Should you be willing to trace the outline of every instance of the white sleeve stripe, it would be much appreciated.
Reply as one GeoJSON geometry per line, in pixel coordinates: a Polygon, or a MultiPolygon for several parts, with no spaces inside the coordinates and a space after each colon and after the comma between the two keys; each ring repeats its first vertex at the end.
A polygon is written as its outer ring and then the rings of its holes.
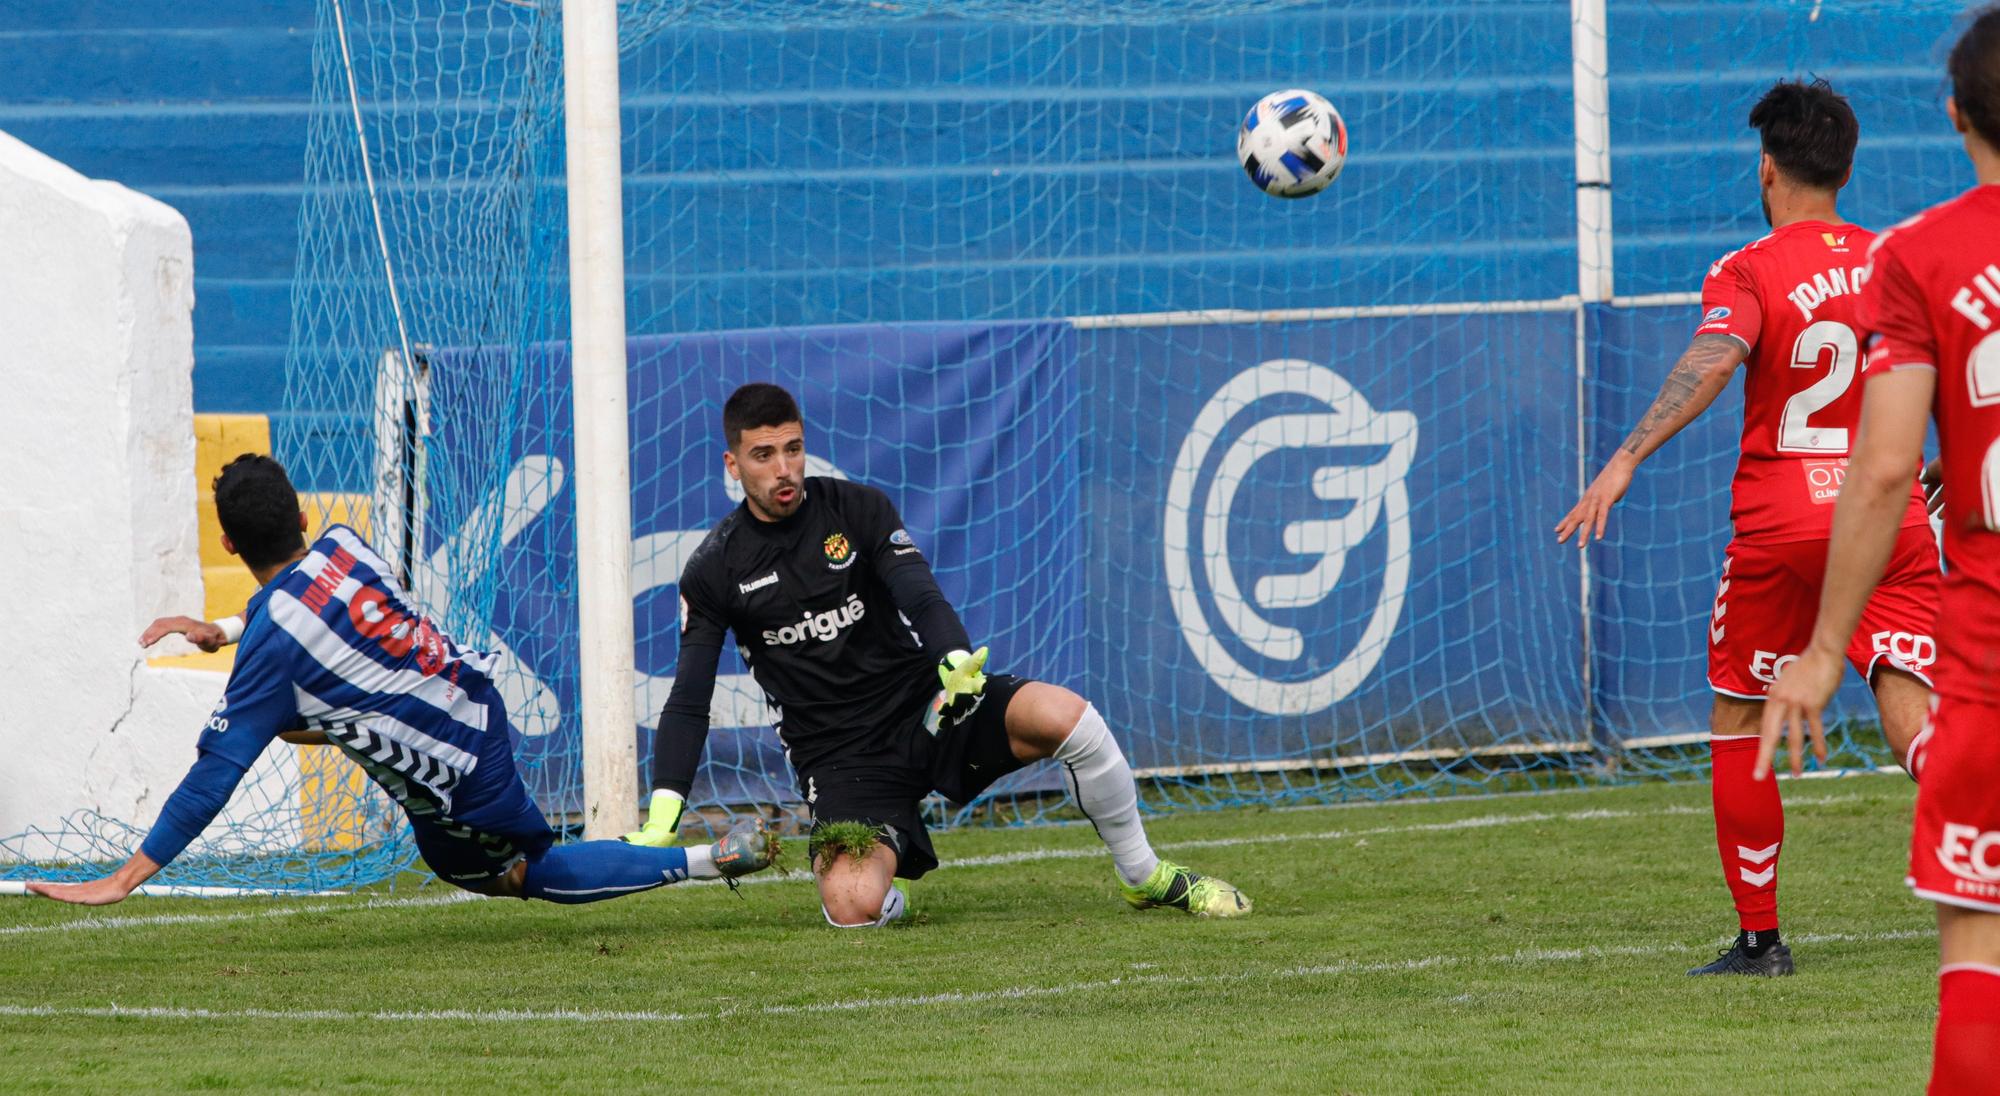
{"type": "Polygon", "coordinates": [[[469,773],[477,766],[477,756],[437,739],[386,714],[329,705],[302,688],[294,686],[302,713],[311,708],[310,717],[332,723],[356,723],[453,768],[469,773]]]}
{"type": "Polygon", "coordinates": [[[266,609],[275,624],[284,630],[322,669],[354,688],[366,693],[410,696],[478,733],[492,730],[486,705],[471,700],[469,694],[439,677],[428,677],[415,671],[386,669],[362,652],[356,650],[300,602],[282,591],[274,592],[266,609]]]}
{"type": "Polygon", "coordinates": [[[539,888],[543,893],[577,896],[600,894],[620,894],[642,891],[679,881],[672,873],[668,872],[663,882],[648,882],[640,884],[583,889],[568,889],[548,887],[539,888]]]}

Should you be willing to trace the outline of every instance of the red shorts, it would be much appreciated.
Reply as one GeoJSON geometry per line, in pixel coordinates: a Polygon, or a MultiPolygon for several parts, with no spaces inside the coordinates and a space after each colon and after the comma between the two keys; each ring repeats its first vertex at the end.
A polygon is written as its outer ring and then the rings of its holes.
{"type": "MultiPolygon", "coordinates": [[[[1743,699],[1762,700],[1781,669],[1806,647],[1817,615],[1829,541],[1813,540],[1774,544],[1730,544],[1709,625],[1708,681],[1714,692],[1743,699]]],[[[1847,651],[1849,662],[1866,679],[1881,662],[1909,672],[1930,684],[1928,669],[1938,658],[1933,626],[1938,612],[1940,572],[1936,542],[1928,525],[1902,529],[1882,579],[1870,599],[1847,651]]]]}
{"type": "Polygon", "coordinates": [[[1907,882],[1920,898],[2000,914],[2000,779],[2000,707],[1933,694],[1930,717],[1910,752],[1919,784],[1907,882]]]}

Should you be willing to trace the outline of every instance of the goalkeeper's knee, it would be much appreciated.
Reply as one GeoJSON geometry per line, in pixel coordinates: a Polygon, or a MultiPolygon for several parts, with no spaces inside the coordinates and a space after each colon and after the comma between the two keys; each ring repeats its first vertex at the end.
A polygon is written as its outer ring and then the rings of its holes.
{"type": "Polygon", "coordinates": [[[849,923],[834,919],[834,913],[826,907],[826,902],[820,902],[820,912],[826,916],[826,923],[835,928],[881,928],[901,916],[909,905],[900,886],[891,886],[882,898],[882,906],[873,920],[853,920],[849,923]]]}

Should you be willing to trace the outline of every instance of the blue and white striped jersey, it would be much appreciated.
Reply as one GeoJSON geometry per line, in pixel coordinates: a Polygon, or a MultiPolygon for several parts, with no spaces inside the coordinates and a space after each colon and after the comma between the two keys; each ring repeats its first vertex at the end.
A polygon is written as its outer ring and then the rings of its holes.
{"type": "Polygon", "coordinates": [[[325,732],[412,814],[453,813],[454,792],[490,749],[509,750],[506,712],[489,676],[489,657],[461,649],[417,610],[387,564],[351,529],[336,524],[325,531],[298,563],[273,578],[250,600],[235,665],[221,702],[199,739],[198,750],[222,756],[246,770],[279,733],[300,728],[325,732]]]}

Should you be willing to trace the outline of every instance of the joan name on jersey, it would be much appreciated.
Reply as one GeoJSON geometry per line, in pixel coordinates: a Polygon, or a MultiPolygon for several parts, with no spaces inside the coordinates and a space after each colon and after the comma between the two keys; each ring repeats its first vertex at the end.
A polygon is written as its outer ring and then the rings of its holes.
{"type": "Polygon", "coordinates": [[[837,608],[816,613],[807,611],[798,623],[774,630],[768,629],[762,632],[762,640],[766,646],[786,646],[798,643],[809,637],[823,642],[832,640],[843,630],[861,619],[865,613],[865,606],[858,594],[850,593],[844,605],[837,608]]]}
{"type": "Polygon", "coordinates": [[[1814,311],[1827,300],[1860,292],[1867,279],[1867,267],[1835,267],[1814,275],[1809,281],[1799,283],[1787,296],[1809,322],[1813,319],[1814,311]]]}

